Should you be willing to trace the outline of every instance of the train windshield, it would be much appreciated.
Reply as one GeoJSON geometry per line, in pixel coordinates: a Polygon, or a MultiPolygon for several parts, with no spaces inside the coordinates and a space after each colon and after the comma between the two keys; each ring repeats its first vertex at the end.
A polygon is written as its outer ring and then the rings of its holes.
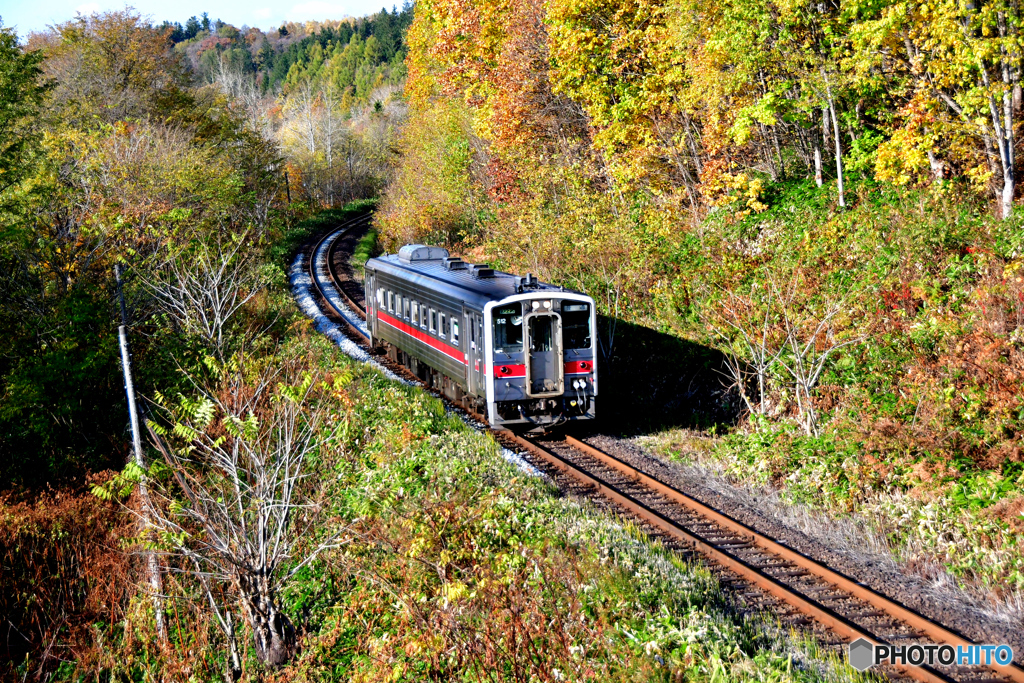
{"type": "Polygon", "coordinates": [[[578,349],[591,348],[591,320],[590,305],[586,303],[564,302],[561,308],[563,342],[565,349],[578,349]]]}
{"type": "Polygon", "coordinates": [[[494,352],[517,353],[522,351],[523,347],[522,305],[517,303],[493,309],[494,341],[494,352]]]}

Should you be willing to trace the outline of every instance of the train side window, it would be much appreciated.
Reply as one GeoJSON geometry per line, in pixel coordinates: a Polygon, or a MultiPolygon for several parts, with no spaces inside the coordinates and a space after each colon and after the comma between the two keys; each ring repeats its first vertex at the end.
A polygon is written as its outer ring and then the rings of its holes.
{"type": "Polygon", "coordinates": [[[384,292],[384,288],[377,288],[377,297],[378,309],[383,309],[385,300],[384,292]]]}
{"type": "Polygon", "coordinates": [[[459,344],[459,323],[455,318],[451,318],[451,340],[453,344],[457,347],[459,344]]]}
{"type": "Polygon", "coordinates": [[[408,297],[403,297],[404,317],[408,321],[410,318],[410,301],[408,297]]]}
{"type": "Polygon", "coordinates": [[[419,324],[418,316],[418,312],[419,306],[417,302],[413,300],[411,307],[411,321],[414,326],[419,324]]]}
{"type": "Polygon", "coordinates": [[[393,314],[394,310],[394,292],[389,291],[387,295],[388,307],[388,311],[393,314]]]}
{"type": "Polygon", "coordinates": [[[477,346],[476,340],[477,340],[476,332],[476,328],[473,324],[471,319],[470,324],[470,350],[476,350],[477,346]]]}
{"type": "Polygon", "coordinates": [[[429,331],[436,334],[437,330],[437,320],[436,311],[431,308],[429,312],[429,331]]]}
{"type": "Polygon", "coordinates": [[[439,314],[439,324],[438,331],[440,339],[446,338],[446,317],[444,313],[439,314]]]}
{"type": "Polygon", "coordinates": [[[428,318],[428,310],[427,305],[421,304],[420,309],[420,323],[421,329],[427,330],[428,318]]]}

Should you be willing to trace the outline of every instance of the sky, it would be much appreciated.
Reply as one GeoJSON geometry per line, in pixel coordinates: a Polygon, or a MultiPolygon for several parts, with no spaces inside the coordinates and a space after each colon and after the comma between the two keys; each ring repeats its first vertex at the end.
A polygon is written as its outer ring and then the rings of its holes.
{"type": "MultiPolygon", "coordinates": [[[[390,12],[395,0],[340,0],[133,0],[130,5],[157,24],[165,20],[184,24],[190,16],[201,16],[202,12],[208,12],[211,20],[219,19],[236,26],[254,26],[263,29],[277,28],[283,21],[297,21],[335,19],[364,16],[376,12],[385,6],[390,12]]],[[[46,26],[73,18],[77,11],[84,14],[125,8],[125,0],[0,0],[0,17],[5,27],[14,27],[21,39],[31,32],[43,30],[46,26]]]]}

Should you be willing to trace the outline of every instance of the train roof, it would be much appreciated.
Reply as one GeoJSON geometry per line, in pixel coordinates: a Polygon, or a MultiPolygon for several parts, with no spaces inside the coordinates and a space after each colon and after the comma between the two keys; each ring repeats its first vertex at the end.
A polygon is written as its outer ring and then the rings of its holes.
{"type": "Polygon", "coordinates": [[[405,245],[397,253],[367,260],[366,268],[383,272],[421,286],[459,299],[470,305],[482,309],[487,302],[502,300],[511,296],[528,292],[559,292],[578,293],[553,284],[541,282],[532,276],[523,277],[492,269],[485,264],[472,264],[449,256],[449,252],[443,248],[420,245],[405,245]]]}

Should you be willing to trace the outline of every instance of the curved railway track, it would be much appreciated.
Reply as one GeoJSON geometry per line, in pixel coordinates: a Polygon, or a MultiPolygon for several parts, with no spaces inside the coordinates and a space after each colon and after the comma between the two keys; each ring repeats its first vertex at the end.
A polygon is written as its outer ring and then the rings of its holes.
{"type": "MultiPolygon", "coordinates": [[[[734,589],[752,597],[767,596],[786,607],[780,610],[790,625],[807,625],[811,619],[846,642],[862,637],[874,643],[895,645],[928,644],[970,645],[974,643],[952,629],[927,618],[863,584],[705,504],[608,453],[570,436],[559,439],[544,437],[536,439],[497,429],[494,436],[528,454],[541,468],[570,478],[593,494],[603,497],[624,513],[666,537],[684,545],[718,567],[734,589]]],[[[352,278],[338,276],[335,250],[341,236],[369,221],[369,214],[349,221],[316,242],[308,258],[310,276],[323,301],[363,347],[371,348],[366,328],[361,289],[342,285],[352,278]]],[[[888,665],[881,671],[930,683],[1011,681],[1024,683],[1024,669],[1014,664],[1004,666],[926,666],[888,665]]],[[[378,355],[388,367],[416,380],[410,372],[378,355]]],[[[484,417],[470,413],[473,417],[486,425],[484,417]]]]}

